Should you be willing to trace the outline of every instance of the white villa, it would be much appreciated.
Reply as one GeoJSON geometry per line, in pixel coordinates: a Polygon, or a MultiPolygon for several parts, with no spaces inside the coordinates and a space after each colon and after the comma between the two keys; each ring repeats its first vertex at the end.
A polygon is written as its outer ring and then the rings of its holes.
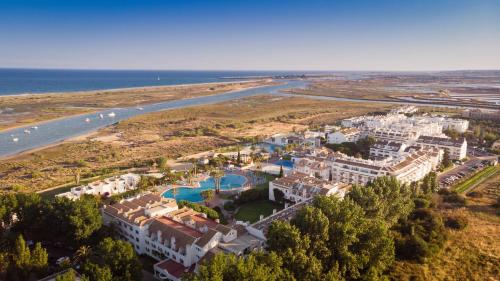
{"type": "Polygon", "coordinates": [[[84,194],[106,196],[122,193],[127,191],[136,189],[138,184],[140,180],[140,175],[131,173],[129,173],[116,177],[108,178],[104,180],[100,181],[93,182],[88,184],[72,188],[70,191],[63,193],[55,195],[61,197],[66,197],[70,199],[75,200],[79,198],[84,194]]]}

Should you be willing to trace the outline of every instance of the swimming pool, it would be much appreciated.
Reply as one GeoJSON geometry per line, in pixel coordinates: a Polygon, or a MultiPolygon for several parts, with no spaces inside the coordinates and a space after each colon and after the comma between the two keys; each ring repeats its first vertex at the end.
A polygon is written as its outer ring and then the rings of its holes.
{"type": "MultiPolygon", "coordinates": [[[[175,189],[176,193],[174,197],[173,190],[170,190],[164,193],[163,196],[169,198],[175,198],[177,201],[184,200],[192,202],[199,202],[203,201],[203,197],[201,196],[201,192],[205,190],[211,189],[215,190],[214,178],[210,177],[210,178],[200,182],[200,187],[198,188],[180,187],[175,189]]],[[[246,180],[244,176],[233,174],[228,174],[221,178],[221,190],[229,190],[235,188],[240,188],[245,184],[246,180]]]]}
{"type": "Polygon", "coordinates": [[[283,165],[283,167],[292,168],[293,168],[293,164],[294,165],[292,161],[290,160],[279,160],[273,163],[278,166],[283,165]]]}

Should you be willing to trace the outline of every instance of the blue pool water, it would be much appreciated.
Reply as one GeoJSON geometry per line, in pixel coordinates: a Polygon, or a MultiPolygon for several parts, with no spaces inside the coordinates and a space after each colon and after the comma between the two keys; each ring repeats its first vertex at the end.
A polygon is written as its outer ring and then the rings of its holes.
{"type": "Polygon", "coordinates": [[[279,160],[274,163],[274,164],[279,166],[282,165],[284,166],[282,167],[293,168],[293,162],[290,160],[279,160]]]}
{"type": "MultiPolygon", "coordinates": [[[[205,190],[211,189],[215,189],[214,179],[210,177],[206,180],[200,182],[200,188],[192,188],[184,187],[176,188],[176,192],[175,197],[171,189],[162,195],[168,198],[175,198],[177,201],[184,200],[192,202],[199,202],[203,201],[203,197],[201,196],[201,192],[205,190]]],[[[243,176],[232,174],[228,174],[221,178],[221,190],[227,190],[242,187],[246,180],[247,179],[243,176]]]]}

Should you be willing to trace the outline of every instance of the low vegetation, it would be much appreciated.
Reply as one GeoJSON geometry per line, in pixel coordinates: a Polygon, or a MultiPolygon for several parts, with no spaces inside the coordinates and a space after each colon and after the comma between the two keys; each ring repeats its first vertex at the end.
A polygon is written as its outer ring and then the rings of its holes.
{"type": "Polygon", "coordinates": [[[116,125],[102,130],[96,135],[83,140],[73,141],[31,153],[0,161],[0,191],[6,192],[13,191],[25,192],[38,191],[57,186],[67,186],[68,183],[75,184],[75,174],[80,173],[80,181],[135,169],[137,167],[150,167],[152,161],[162,157],[171,159],[213,149],[236,145],[241,142],[257,141],[265,135],[302,129],[312,125],[331,124],[341,119],[377,110],[384,105],[356,104],[346,102],[329,102],[298,98],[289,98],[262,96],[209,105],[146,114],[123,121],[116,125]],[[178,131],[201,131],[202,133],[190,136],[178,136],[178,131]],[[206,135],[204,128],[210,128],[210,134],[206,135]]]}

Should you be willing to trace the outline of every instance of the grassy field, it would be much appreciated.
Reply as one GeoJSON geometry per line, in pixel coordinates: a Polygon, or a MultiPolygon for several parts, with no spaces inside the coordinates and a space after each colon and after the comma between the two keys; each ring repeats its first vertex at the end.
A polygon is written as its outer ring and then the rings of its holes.
{"type": "Polygon", "coordinates": [[[31,153],[0,161],[0,190],[37,191],[74,181],[75,174],[80,171],[81,179],[109,174],[115,171],[144,165],[147,161],[162,156],[172,159],[204,151],[225,147],[249,140],[255,137],[261,138],[269,135],[303,129],[312,126],[334,123],[341,119],[380,110],[389,107],[378,104],[364,104],[344,102],[328,102],[303,98],[292,98],[260,96],[216,104],[145,114],[121,122],[116,125],[101,130],[96,135],[65,143],[31,153]]]}
{"type": "Polygon", "coordinates": [[[257,86],[275,84],[269,80],[226,83],[200,84],[177,86],[170,86],[148,87],[126,89],[80,92],[76,92],[69,94],[43,94],[16,96],[0,96],[0,130],[27,125],[38,122],[74,115],[93,112],[105,108],[125,107],[142,105],[172,100],[196,97],[216,94],[224,92],[257,86]]]}
{"type": "Polygon", "coordinates": [[[460,183],[456,186],[455,185],[454,190],[460,193],[466,191],[470,188],[491,176],[499,171],[498,166],[499,165],[495,166],[489,166],[478,172],[471,177],[460,183]]]}
{"type": "Polygon", "coordinates": [[[390,270],[392,280],[410,281],[431,280],[500,280],[500,220],[499,211],[495,204],[500,194],[500,172],[496,174],[474,188],[474,196],[467,196],[467,207],[450,209],[444,208],[439,211],[445,216],[449,214],[464,216],[468,221],[468,226],[461,231],[447,230],[448,239],[441,252],[423,264],[407,262],[396,262],[390,270]]]}
{"type": "Polygon", "coordinates": [[[280,210],[284,207],[271,201],[267,200],[261,200],[263,201],[258,201],[247,203],[241,206],[235,215],[236,220],[244,221],[248,221],[253,223],[259,220],[260,215],[264,215],[264,217],[268,216],[273,213],[273,209],[280,210]]]}

